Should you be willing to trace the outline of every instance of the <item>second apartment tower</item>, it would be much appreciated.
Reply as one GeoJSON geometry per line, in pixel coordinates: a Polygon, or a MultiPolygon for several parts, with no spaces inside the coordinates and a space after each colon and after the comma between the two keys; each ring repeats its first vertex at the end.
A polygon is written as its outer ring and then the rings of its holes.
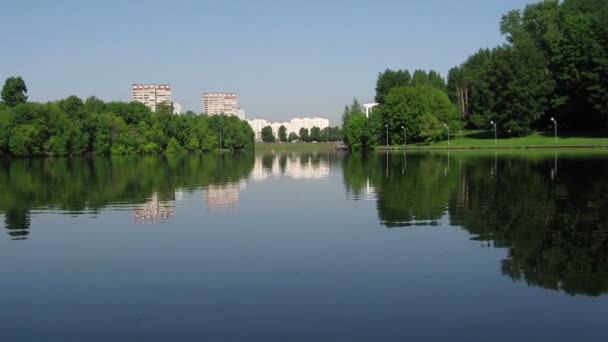
{"type": "Polygon", "coordinates": [[[205,113],[208,115],[222,115],[220,114],[238,116],[238,111],[237,94],[233,93],[213,92],[215,93],[204,93],[202,97],[203,111],[205,113]]]}

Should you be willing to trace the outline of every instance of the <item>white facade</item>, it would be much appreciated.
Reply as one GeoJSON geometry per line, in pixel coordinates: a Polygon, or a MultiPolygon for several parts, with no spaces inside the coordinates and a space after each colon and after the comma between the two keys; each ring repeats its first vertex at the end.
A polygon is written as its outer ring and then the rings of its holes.
{"type": "Polygon", "coordinates": [[[316,117],[311,118],[295,118],[288,122],[271,122],[261,119],[247,120],[254,132],[257,141],[261,141],[261,129],[267,126],[271,126],[274,135],[278,140],[278,131],[281,126],[285,126],[287,135],[294,133],[300,136],[300,128],[306,128],[310,131],[313,127],[317,127],[322,130],[329,127],[329,120],[324,118],[316,117]]]}
{"type": "Polygon", "coordinates": [[[222,114],[232,116],[238,116],[238,112],[237,93],[220,93],[204,93],[202,97],[203,113],[210,115],[220,115],[222,114]]]}
{"type": "Polygon", "coordinates": [[[364,110],[366,117],[369,118],[369,114],[374,110],[372,109],[380,104],[376,103],[366,103],[362,105],[362,106],[364,110]]]}
{"type": "Polygon", "coordinates": [[[132,84],[132,95],[131,100],[142,103],[148,107],[151,111],[156,112],[156,106],[160,103],[166,102],[168,104],[172,104],[171,91],[171,86],[167,84],[132,84]]]}
{"type": "Polygon", "coordinates": [[[182,114],[182,107],[180,103],[174,102],[173,105],[173,114],[177,115],[182,114]]]}
{"type": "Polygon", "coordinates": [[[237,112],[237,115],[240,120],[245,120],[246,116],[246,112],[243,108],[239,108],[237,112]]]}

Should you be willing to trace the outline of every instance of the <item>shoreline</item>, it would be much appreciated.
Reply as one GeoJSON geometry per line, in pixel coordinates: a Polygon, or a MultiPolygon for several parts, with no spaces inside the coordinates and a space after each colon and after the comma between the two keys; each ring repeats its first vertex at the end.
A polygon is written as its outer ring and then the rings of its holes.
{"type": "Polygon", "coordinates": [[[608,145],[557,145],[553,146],[549,145],[523,145],[521,146],[431,146],[433,147],[425,146],[417,146],[411,147],[407,146],[395,147],[376,147],[373,151],[393,151],[416,150],[499,150],[506,149],[504,150],[523,149],[608,149],[608,145]]]}

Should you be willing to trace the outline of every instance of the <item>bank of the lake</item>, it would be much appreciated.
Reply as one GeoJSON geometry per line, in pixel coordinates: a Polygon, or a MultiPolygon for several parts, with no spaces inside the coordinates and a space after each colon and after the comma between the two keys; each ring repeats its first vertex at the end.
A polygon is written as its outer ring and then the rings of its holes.
{"type": "MultiPolygon", "coordinates": [[[[424,143],[408,144],[406,149],[494,149],[498,148],[502,149],[541,148],[608,148],[608,136],[596,136],[577,134],[570,134],[556,137],[546,133],[538,133],[522,137],[502,138],[494,139],[493,135],[486,132],[476,132],[456,136],[448,141],[440,141],[432,143],[424,143]]],[[[405,146],[401,145],[377,146],[376,150],[380,151],[391,150],[402,150],[405,146]]]]}
{"type": "Polygon", "coordinates": [[[329,142],[307,143],[281,143],[277,142],[273,143],[267,143],[259,142],[255,144],[255,148],[256,152],[260,152],[273,151],[277,152],[281,151],[296,152],[325,152],[332,151],[336,146],[337,142],[329,142]]]}

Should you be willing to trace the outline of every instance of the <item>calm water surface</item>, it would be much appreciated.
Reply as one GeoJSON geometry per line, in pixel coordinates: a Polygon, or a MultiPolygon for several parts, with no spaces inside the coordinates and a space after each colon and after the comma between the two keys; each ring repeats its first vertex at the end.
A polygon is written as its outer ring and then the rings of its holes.
{"type": "Polygon", "coordinates": [[[0,161],[0,222],[4,227],[0,240],[0,341],[392,341],[448,339],[456,341],[608,341],[608,150],[590,152],[566,151],[357,154],[288,154],[34,160],[0,161]]]}

